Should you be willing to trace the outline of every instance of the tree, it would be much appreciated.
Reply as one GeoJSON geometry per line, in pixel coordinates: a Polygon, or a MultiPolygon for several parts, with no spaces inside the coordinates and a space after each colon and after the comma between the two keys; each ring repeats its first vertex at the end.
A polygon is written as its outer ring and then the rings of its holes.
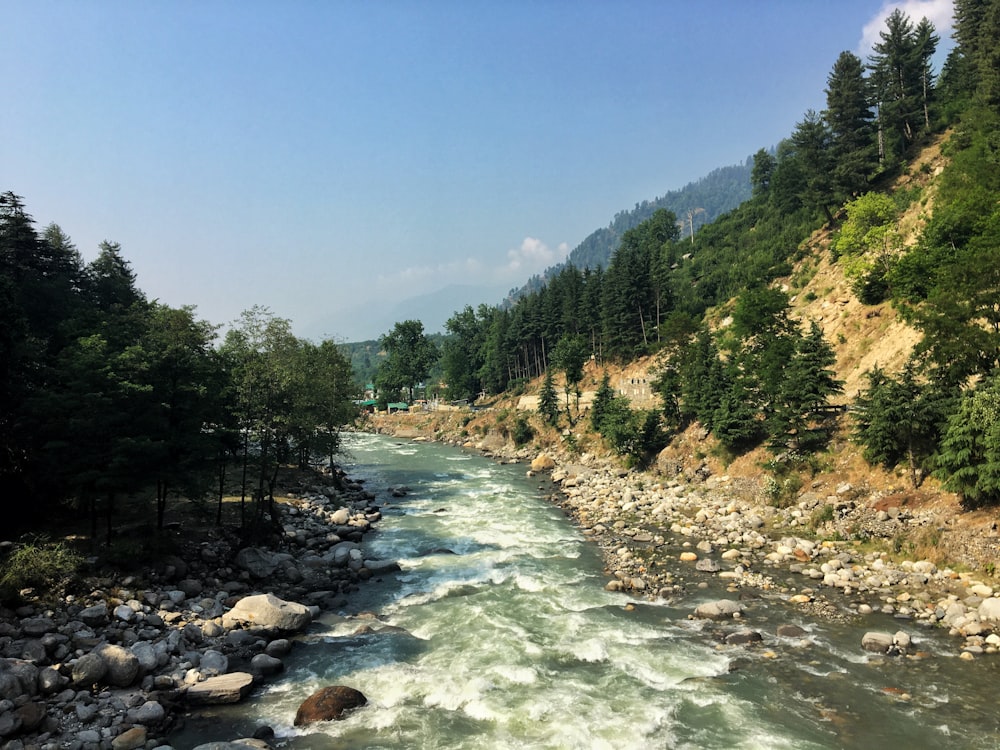
{"type": "Polygon", "coordinates": [[[830,133],[830,161],[832,165],[832,188],[840,199],[853,196],[863,191],[877,166],[877,159],[869,87],[864,75],[864,64],[856,55],[845,51],[838,58],[827,80],[827,109],[822,113],[830,133]]]}
{"type": "Polygon", "coordinates": [[[611,403],[616,395],[615,391],[610,384],[610,375],[605,371],[597,391],[592,402],[590,412],[590,420],[592,429],[599,432],[601,431],[601,425],[611,403]]]}
{"type": "Polygon", "coordinates": [[[545,420],[548,423],[554,427],[558,425],[559,414],[558,401],[557,395],[555,389],[551,370],[546,370],[545,376],[539,394],[539,403],[538,410],[545,420]]]}
{"type": "Polygon", "coordinates": [[[579,384],[584,374],[584,366],[588,357],[588,353],[586,341],[581,335],[567,335],[560,339],[552,353],[552,362],[563,371],[564,383],[565,407],[568,421],[571,427],[575,421],[570,409],[570,394],[574,392],[576,399],[576,408],[578,413],[580,395],[579,384]]]}
{"type": "Polygon", "coordinates": [[[834,200],[833,192],[831,148],[831,133],[823,119],[813,110],[809,110],[802,121],[797,124],[791,138],[797,158],[802,166],[805,178],[803,201],[807,206],[822,210],[828,222],[832,224],[833,218],[830,207],[834,200]]]}
{"type": "Polygon", "coordinates": [[[751,180],[752,190],[754,197],[765,197],[769,192],[773,176],[777,165],[777,161],[775,157],[765,149],[761,148],[753,155],[753,165],[751,175],[751,180]]]}
{"type": "Polygon", "coordinates": [[[906,462],[912,488],[920,485],[936,448],[945,418],[947,400],[936,383],[920,383],[917,374],[917,363],[911,359],[896,379],[877,367],[867,373],[868,386],[855,400],[854,423],[854,439],[863,446],[863,455],[868,462],[891,469],[906,462]]]}
{"type": "Polygon", "coordinates": [[[409,401],[413,401],[414,388],[429,377],[431,368],[440,356],[436,347],[424,333],[422,322],[414,319],[396,323],[392,331],[379,338],[380,344],[387,354],[387,358],[380,366],[379,371],[384,383],[397,386],[408,393],[409,401]]]}
{"type": "Polygon", "coordinates": [[[797,337],[793,354],[778,386],[766,422],[772,447],[782,450],[790,445],[797,450],[814,450],[823,444],[828,436],[826,410],[830,396],[842,392],[842,384],[829,367],[835,362],[835,355],[817,323],[812,321],[808,335],[797,337]]]}
{"type": "Polygon", "coordinates": [[[1000,378],[993,376],[965,394],[956,410],[949,419],[944,437],[941,441],[935,476],[941,479],[945,489],[958,493],[966,504],[973,507],[997,504],[1000,500],[1000,378]]]}
{"type": "Polygon", "coordinates": [[[867,304],[876,304],[884,300],[891,291],[889,285],[893,267],[902,250],[902,239],[898,231],[896,221],[898,212],[891,198],[883,193],[866,193],[845,205],[847,216],[834,244],[846,276],[852,280],[852,287],[859,300],[867,304]]]}
{"type": "Polygon", "coordinates": [[[242,437],[241,522],[245,531],[250,531],[244,509],[249,486],[251,462],[255,460],[257,477],[253,499],[255,503],[254,526],[262,520],[266,510],[274,524],[278,523],[273,500],[273,489],[281,462],[287,449],[288,428],[293,392],[293,367],[299,343],[292,333],[289,320],[277,317],[265,307],[257,306],[241,313],[239,321],[227,332],[221,351],[233,384],[234,399],[231,405],[242,437]]]}

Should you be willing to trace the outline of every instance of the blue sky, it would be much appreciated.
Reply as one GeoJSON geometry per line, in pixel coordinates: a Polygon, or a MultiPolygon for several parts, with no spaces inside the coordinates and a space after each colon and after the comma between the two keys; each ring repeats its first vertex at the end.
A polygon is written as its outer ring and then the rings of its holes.
{"type": "Polygon", "coordinates": [[[842,49],[866,55],[891,7],[901,6],[915,21],[927,14],[948,45],[952,1],[808,0],[607,1],[603,0],[251,1],[3,0],[0,57],[6,99],[0,118],[0,189],[21,194],[40,228],[56,221],[89,260],[103,239],[120,242],[146,294],[170,305],[196,305],[201,318],[224,325],[256,303],[290,319],[299,336],[354,341],[386,333],[382,311],[402,300],[457,285],[474,286],[488,304],[564,256],[617,212],[739,161],[789,135],[808,108],[823,109],[826,77],[842,49]]]}

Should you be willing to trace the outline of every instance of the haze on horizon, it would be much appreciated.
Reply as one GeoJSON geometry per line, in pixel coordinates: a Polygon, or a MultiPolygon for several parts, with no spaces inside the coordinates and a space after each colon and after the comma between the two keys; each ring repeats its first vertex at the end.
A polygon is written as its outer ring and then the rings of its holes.
{"type": "Polygon", "coordinates": [[[564,1],[485,3],[436,0],[425,2],[166,2],[11,0],[5,4],[0,60],[9,97],[0,126],[0,188],[20,194],[39,228],[55,221],[90,260],[103,239],[120,242],[144,292],[172,306],[195,305],[201,318],[224,325],[257,303],[292,321],[297,335],[363,341],[386,332],[381,313],[403,300],[453,289],[481,290],[487,304],[556,262],[617,212],[740,161],[788,136],[807,109],[823,109],[826,76],[845,48],[865,57],[892,7],[934,22],[945,52],[950,46],[952,0],[844,0],[838,3],[718,0],[699,3],[564,1]]]}

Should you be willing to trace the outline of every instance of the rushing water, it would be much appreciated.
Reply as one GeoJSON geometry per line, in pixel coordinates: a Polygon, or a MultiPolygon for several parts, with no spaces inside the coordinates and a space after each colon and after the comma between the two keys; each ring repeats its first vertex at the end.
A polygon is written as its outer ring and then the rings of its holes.
{"type": "Polygon", "coordinates": [[[669,602],[636,602],[623,594],[605,592],[600,554],[557,509],[542,499],[522,467],[502,466],[451,448],[362,434],[352,440],[352,475],[365,478],[372,491],[402,483],[412,490],[405,498],[386,500],[381,523],[366,542],[368,558],[398,558],[403,571],[365,585],[351,607],[375,611],[390,628],[357,636],[358,620],[322,617],[288,658],[286,673],[246,702],[193,717],[173,741],[178,748],[249,733],[263,723],[275,728],[277,746],[292,748],[506,748],[794,748],[798,750],[834,748],[1000,748],[998,656],[961,663],[954,640],[909,622],[877,617],[853,625],[806,619],[777,599],[750,601],[744,624],[764,634],[764,642],[753,647],[721,646],[718,636],[737,627],[687,619],[698,603],[728,596],[706,575],[701,588],[690,579],[687,593],[669,602]],[[363,691],[370,703],[343,720],[294,729],[292,722],[297,706],[320,686],[345,684],[363,691]],[[860,650],[861,635],[871,629],[907,631],[928,654],[924,659],[874,658],[860,650]],[[796,623],[808,632],[803,638],[779,639],[774,630],[781,623],[796,623]]]}

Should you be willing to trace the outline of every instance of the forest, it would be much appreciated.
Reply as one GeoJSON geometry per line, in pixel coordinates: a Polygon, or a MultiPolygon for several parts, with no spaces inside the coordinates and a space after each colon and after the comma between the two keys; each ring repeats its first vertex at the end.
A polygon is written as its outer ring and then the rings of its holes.
{"type": "Polygon", "coordinates": [[[763,148],[753,156],[750,199],[687,237],[684,218],[662,208],[626,232],[606,267],[565,266],[544,285],[508,306],[467,308],[452,315],[441,353],[443,377],[453,398],[515,390],[544,375],[540,404],[546,420],[555,425],[575,419],[556,407],[552,371],[560,372],[568,394],[576,388],[582,359],[604,364],[655,355],[661,408],[649,413],[636,412],[605,386],[591,415],[594,426],[620,451],[641,462],[693,420],[707,428],[732,455],[765,444],[785,461],[806,461],[827,443],[836,415],[849,408],[855,437],[869,463],[904,468],[915,487],[931,472],[970,506],[1000,502],[1000,276],[1000,112],[1000,52],[1000,3],[964,0],[955,3],[955,45],[938,74],[931,65],[940,40],[932,24],[894,10],[867,62],[845,50],[834,63],[827,79],[825,110],[809,111],[773,152],[763,148]],[[871,371],[856,403],[847,404],[831,368],[834,351],[815,322],[797,323],[789,316],[789,296],[776,281],[788,278],[807,252],[806,239],[823,227],[834,232],[830,252],[861,302],[871,305],[889,301],[920,334],[920,341],[902,372],[871,371]],[[949,165],[939,180],[933,208],[920,235],[909,242],[898,229],[898,218],[909,205],[929,200],[918,191],[890,189],[922,145],[942,136],[949,165]]]}
{"type": "MultiPolygon", "coordinates": [[[[611,363],[655,356],[660,409],[636,411],[605,382],[588,418],[615,450],[641,463],[683,427],[697,420],[733,455],[764,444],[786,461],[806,461],[828,441],[834,415],[849,407],[856,440],[871,464],[905,468],[914,486],[932,473],[972,506],[1000,503],[1000,52],[1000,0],[955,0],[955,46],[938,73],[931,65],[940,40],[932,24],[893,11],[868,61],[844,51],[829,70],[824,111],[809,111],[775,150],[761,148],[752,158],[749,199],[694,231],[689,219],[660,206],[626,230],[607,265],[567,265],[509,304],[456,311],[439,346],[416,321],[403,321],[364,352],[382,402],[413,396],[422,382],[452,401],[519,390],[542,377],[543,418],[557,427],[581,418],[570,408],[584,362],[611,363]],[[833,350],[817,324],[792,320],[787,292],[778,284],[806,254],[805,240],[821,226],[835,231],[830,251],[864,304],[891,302],[922,336],[909,363],[900,372],[870,371],[866,390],[849,405],[832,370],[833,350]],[[948,167],[940,177],[932,211],[919,237],[905,243],[896,223],[903,209],[927,196],[889,189],[922,144],[944,136],[948,167]],[[554,393],[557,373],[563,382],[564,399],[554,393]]],[[[334,456],[363,385],[355,382],[350,354],[330,340],[317,344],[293,336],[291,323],[258,306],[250,309],[219,340],[217,325],[198,319],[193,308],[174,309],[144,296],[119,245],[106,243],[88,264],[57,224],[37,229],[22,198],[10,190],[0,197],[0,478],[7,498],[32,498],[7,504],[12,523],[29,528],[56,509],[70,507],[91,521],[92,538],[112,539],[120,500],[142,492],[154,499],[148,514],[162,527],[168,502],[180,496],[220,506],[227,482],[238,481],[243,527],[266,524],[279,468],[334,456]]]]}

